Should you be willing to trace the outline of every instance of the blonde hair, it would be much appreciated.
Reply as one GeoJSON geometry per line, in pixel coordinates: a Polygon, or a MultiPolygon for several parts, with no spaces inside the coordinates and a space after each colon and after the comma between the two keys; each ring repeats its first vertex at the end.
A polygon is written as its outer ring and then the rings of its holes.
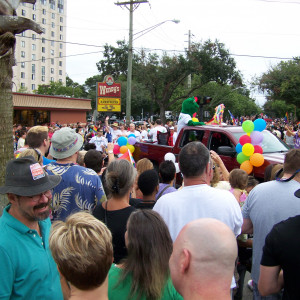
{"type": "Polygon", "coordinates": [[[39,149],[34,149],[30,148],[25,150],[21,152],[19,153],[21,154],[18,154],[17,158],[21,158],[27,156],[33,156],[36,161],[41,165],[43,165],[43,157],[39,149]]]}
{"type": "Polygon", "coordinates": [[[84,212],[78,212],[68,217],[66,222],[59,221],[54,223],[51,230],[49,243],[53,257],[56,262],[61,273],[70,283],[79,289],[84,290],[90,290],[99,287],[105,280],[112,263],[113,258],[112,235],[108,228],[100,221],[88,213],[84,212]]]}
{"type": "Polygon", "coordinates": [[[136,165],[138,176],[142,173],[147,170],[153,169],[154,167],[153,168],[153,163],[148,159],[146,158],[142,158],[144,159],[139,160],[136,165]]]}
{"type": "Polygon", "coordinates": [[[82,150],[78,152],[77,160],[77,164],[81,166],[84,166],[84,160],[85,154],[88,152],[84,150],[82,150]]]}

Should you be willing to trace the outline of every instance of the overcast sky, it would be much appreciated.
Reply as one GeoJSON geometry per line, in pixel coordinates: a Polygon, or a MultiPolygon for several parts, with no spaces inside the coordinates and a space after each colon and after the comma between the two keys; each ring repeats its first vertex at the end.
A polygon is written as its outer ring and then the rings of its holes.
{"type": "MultiPolygon", "coordinates": [[[[133,28],[135,33],[166,20],[178,19],[181,23],[177,24],[168,21],[134,41],[134,49],[146,48],[159,53],[164,49],[170,55],[184,51],[188,46],[188,31],[191,30],[193,42],[217,39],[222,42],[232,55],[237,63],[237,67],[243,75],[246,82],[250,82],[254,76],[258,76],[267,71],[271,66],[280,62],[280,58],[291,58],[299,55],[300,43],[299,20],[300,2],[283,0],[183,0],[151,0],[147,3],[140,4],[133,14],[133,28]],[[275,57],[273,58],[259,58],[250,56],[275,57]]],[[[113,0],[69,0],[67,4],[67,42],[101,46],[97,47],[67,44],[67,73],[73,80],[82,84],[89,77],[98,74],[96,63],[102,58],[103,44],[116,45],[117,40],[128,40],[129,16],[129,11],[124,7],[117,6],[113,0]]],[[[259,104],[264,103],[263,95],[252,94],[259,104]]]]}

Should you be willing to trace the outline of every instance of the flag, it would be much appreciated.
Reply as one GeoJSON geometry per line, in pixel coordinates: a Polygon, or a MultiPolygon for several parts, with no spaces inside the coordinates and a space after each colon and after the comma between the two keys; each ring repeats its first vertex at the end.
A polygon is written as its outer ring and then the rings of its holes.
{"type": "Polygon", "coordinates": [[[285,123],[288,123],[288,113],[286,112],[284,119],[285,123]]]}
{"type": "Polygon", "coordinates": [[[235,124],[237,123],[235,118],[231,112],[230,111],[230,110],[228,110],[229,113],[232,121],[234,125],[235,124]]]}
{"type": "Polygon", "coordinates": [[[95,125],[94,125],[93,128],[93,130],[96,134],[98,129],[95,125]]]}
{"type": "Polygon", "coordinates": [[[118,158],[118,160],[123,159],[127,160],[131,163],[132,163],[133,166],[136,167],[135,161],[129,149],[128,150],[128,151],[122,155],[122,156],[118,158]]]}

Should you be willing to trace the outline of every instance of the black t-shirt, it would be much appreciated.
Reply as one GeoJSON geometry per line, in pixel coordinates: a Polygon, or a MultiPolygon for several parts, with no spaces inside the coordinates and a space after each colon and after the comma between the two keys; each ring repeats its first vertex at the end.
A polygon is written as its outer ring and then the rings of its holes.
{"type": "Polygon", "coordinates": [[[263,250],[261,265],[266,266],[279,266],[283,269],[284,285],[284,290],[283,299],[287,300],[295,299],[300,300],[300,233],[300,215],[295,217],[290,218],[275,225],[271,231],[267,236],[263,250]]]}
{"type": "Polygon", "coordinates": [[[135,207],[138,209],[153,209],[154,206],[156,202],[155,200],[149,201],[143,201],[142,199],[142,201],[138,203],[135,207]]]}
{"type": "Polygon", "coordinates": [[[131,206],[118,210],[111,211],[103,209],[102,205],[98,205],[94,210],[93,215],[99,220],[105,223],[110,230],[112,234],[112,238],[114,255],[114,263],[118,264],[121,260],[127,256],[127,250],[125,246],[125,238],[124,236],[126,231],[126,227],[127,221],[131,213],[137,209],[131,206]],[[105,216],[105,211],[106,213],[106,219],[105,216]]]}

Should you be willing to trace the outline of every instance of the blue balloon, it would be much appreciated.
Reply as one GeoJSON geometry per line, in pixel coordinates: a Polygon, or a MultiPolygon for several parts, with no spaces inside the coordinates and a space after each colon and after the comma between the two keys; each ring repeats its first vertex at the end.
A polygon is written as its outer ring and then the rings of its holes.
{"type": "Polygon", "coordinates": [[[266,128],[266,123],[264,119],[256,119],[254,122],[254,130],[257,131],[263,132],[262,131],[266,128]]]}
{"type": "Polygon", "coordinates": [[[132,137],[136,137],[135,134],[130,134],[129,133],[128,138],[132,137]]]}
{"type": "Polygon", "coordinates": [[[122,136],[118,138],[117,142],[120,147],[123,146],[127,145],[127,138],[123,136],[122,136]]]}
{"type": "Polygon", "coordinates": [[[236,146],[236,152],[238,153],[242,152],[242,147],[243,147],[239,142],[236,146]]]}

